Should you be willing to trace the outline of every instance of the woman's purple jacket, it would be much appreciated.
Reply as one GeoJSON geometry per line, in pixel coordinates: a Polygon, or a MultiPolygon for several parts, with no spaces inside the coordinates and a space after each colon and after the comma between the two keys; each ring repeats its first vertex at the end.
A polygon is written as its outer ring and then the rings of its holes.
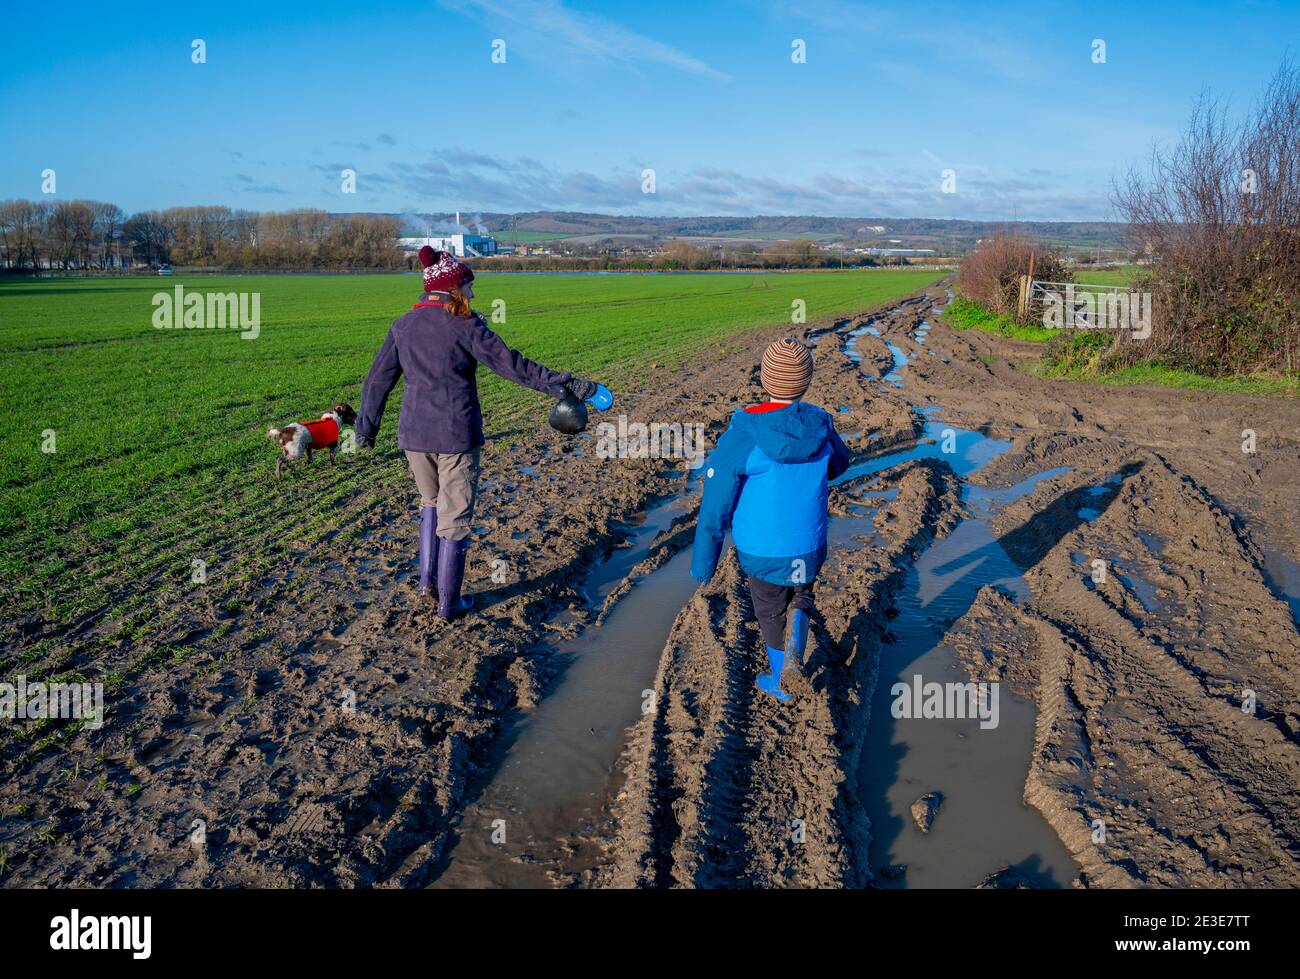
{"type": "Polygon", "coordinates": [[[360,413],[355,428],[359,441],[373,440],[378,431],[387,400],[399,376],[406,376],[398,427],[398,442],[401,449],[418,452],[461,453],[480,447],[484,442],[481,410],[476,387],[476,368],[480,362],[507,380],[559,398],[572,374],[550,370],[506,346],[480,316],[454,317],[436,303],[442,296],[426,293],[411,311],[397,318],[392,324],[365,380],[360,413]]]}

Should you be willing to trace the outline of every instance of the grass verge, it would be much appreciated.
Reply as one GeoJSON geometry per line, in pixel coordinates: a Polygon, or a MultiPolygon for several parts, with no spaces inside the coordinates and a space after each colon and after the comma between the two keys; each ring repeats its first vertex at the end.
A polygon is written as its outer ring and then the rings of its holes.
{"type": "Polygon", "coordinates": [[[1044,356],[1032,369],[1038,377],[1060,380],[1079,380],[1118,385],[1150,385],[1222,393],[1276,396],[1300,396],[1300,373],[1286,376],[1232,377],[1211,377],[1153,360],[1117,367],[1105,366],[1112,339],[1109,335],[1097,333],[1079,333],[1072,336],[1059,336],[1049,347],[1044,356]]]}
{"type": "MultiPolygon", "coordinates": [[[[1040,361],[1021,366],[1043,379],[1087,381],[1117,385],[1148,385],[1214,392],[1272,396],[1300,396],[1300,373],[1281,376],[1211,377],[1154,360],[1118,367],[1108,366],[1108,355],[1113,339],[1109,334],[1100,332],[1066,334],[1059,330],[1018,324],[1008,317],[991,313],[975,302],[959,296],[955,298],[944,313],[944,320],[958,330],[974,329],[1019,340],[1047,344],[1040,361]]],[[[1104,277],[1114,279],[1113,284],[1124,284],[1132,273],[1121,272],[1089,273],[1089,284],[1106,284],[1104,277]]]]}
{"type": "Polygon", "coordinates": [[[1012,318],[991,313],[972,300],[957,295],[943,313],[945,321],[958,330],[973,329],[1014,339],[1035,342],[1046,342],[1057,336],[1059,331],[1037,326],[1026,325],[1015,322],[1012,318]]]}

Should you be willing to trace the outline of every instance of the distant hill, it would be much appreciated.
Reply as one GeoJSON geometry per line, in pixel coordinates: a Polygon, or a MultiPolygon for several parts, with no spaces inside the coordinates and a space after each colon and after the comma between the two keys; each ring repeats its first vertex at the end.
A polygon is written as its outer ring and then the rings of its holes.
{"type": "MultiPolygon", "coordinates": [[[[1109,222],[998,222],[917,218],[789,216],[752,216],[649,217],[572,212],[532,212],[512,214],[493,212],[461,213],[462,225],[471,231],[480,225],[491,233],[518,232],[518,236],[505,234],[503,240],[538,241],[553,238],[592,239],[617,238],[668,239],[682,237],[767,241],[784,237],[808,237],[826,241],[883,243],[898,239],[904,247],[931,247],[941,252],[965,252],[980,239],[998,231],[1013,230],[1029,238],[1072,251],[1123,249],[1125,225],[1109,222]]],[[[404,233],[421,234],[420,222],[444,227],[454,225],[454,214],[398,214],[406,226],[404,233]]]]}

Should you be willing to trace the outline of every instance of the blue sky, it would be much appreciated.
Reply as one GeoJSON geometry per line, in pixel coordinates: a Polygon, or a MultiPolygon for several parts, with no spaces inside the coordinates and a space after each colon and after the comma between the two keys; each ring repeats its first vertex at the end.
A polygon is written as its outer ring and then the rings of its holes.
{"type": "Polygon", "coordinates": [[[404,4],[233,2],[10,5],[0,47],[0,197],[40,197],[42,170],[56,170],[58,197],[108,199],[127,209],[215,203],[260,210],[302,206],[391,212],[573,210],[629,214],[775,214],[1061,220],[1107,219],[1111,175],[1146,158],[1154,142],[1176,139],[1198,94],[1208,89],[1244,110],[1300,38],[1300,3],[871,4],[834,0],[788,2],[588,3],[571,0],[434,0],[404,4]],[[340,170],[356,170],[356,194],[342,194],[340,170]],[[807,63],[791,63],[792,40],[806,41],[807,63]],[[206,64],[190,61],[195,37],[206,42],[206,64]],[[956,194],[940,192],[945,168],[956,173],[956,194]],[[656,194],[643,194],[641,174],[655,170],[656,194]],[[492,43],[505,40],[505,64],[492,64],[492,43]],[[1106,42],[1106,64],[1090,60],[1097,38],[1106,42]]]}

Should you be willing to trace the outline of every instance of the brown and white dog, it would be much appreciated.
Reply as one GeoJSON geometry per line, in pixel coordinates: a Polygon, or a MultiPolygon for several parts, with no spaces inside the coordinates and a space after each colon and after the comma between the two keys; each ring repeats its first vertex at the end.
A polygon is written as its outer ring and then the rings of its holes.
{"type": "Polygon", "coordinates": [[[288,424],[282,428],[270,428],[267,435],[279,443],[281,452],[276,464],[276,476],[280,476],[283,463],[305,455],[310,464],[313,451],[319,449],[328,449],[331,464],[333,464],[342,428],[355,422],[357,415],[350,405],[342,402],[315,421],[288,424]]]}

